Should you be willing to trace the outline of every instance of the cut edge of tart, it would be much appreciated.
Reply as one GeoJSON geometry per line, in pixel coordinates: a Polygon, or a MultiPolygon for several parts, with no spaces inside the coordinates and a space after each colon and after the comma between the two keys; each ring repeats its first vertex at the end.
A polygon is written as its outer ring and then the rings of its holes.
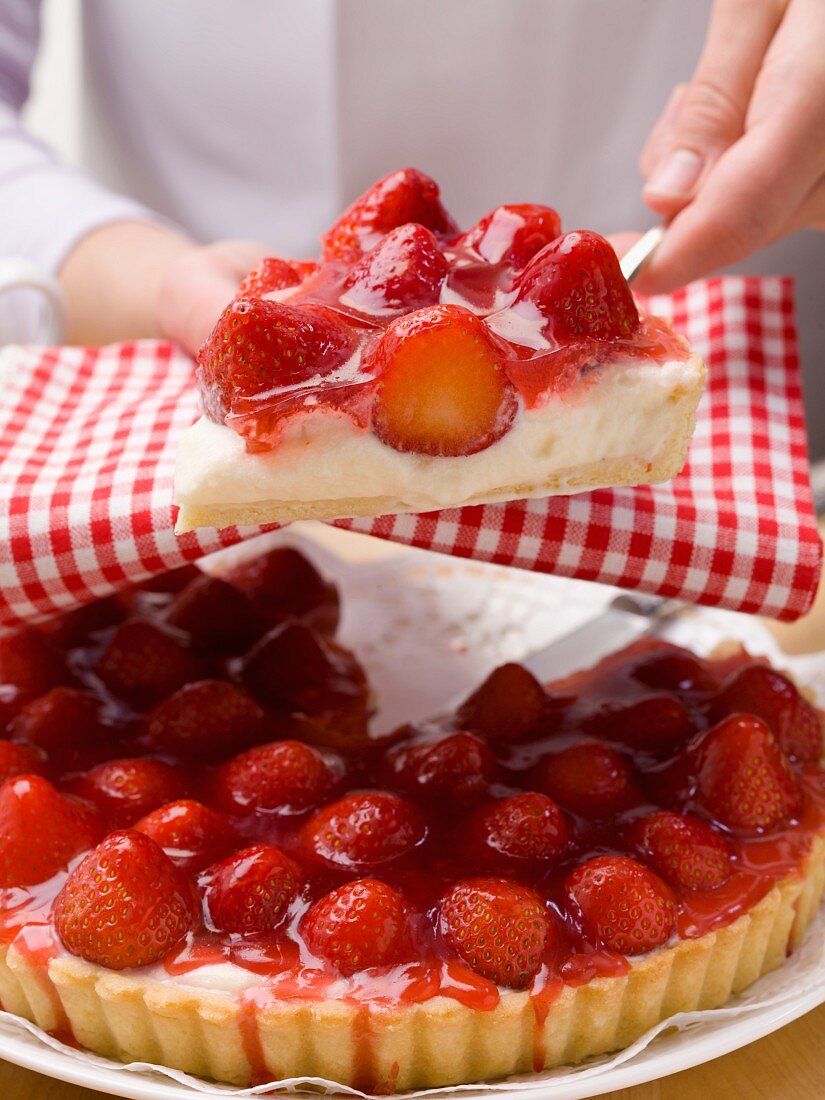
{"type": "Polygon", "coordinates": [[[579,986],[567,985],[550,996],[505,992],[494,1008],[483,1012],[442,996],[411,1006],[354,1005],[338,1001],[286,1001],[262,995],[260,1000],[114,972],[69,955],[42,962],[12,946],[0,948],[0,997],[5,1010],[28,1019],[56,1035],[69,1033],[84,1047],[117,1060],[150,1062],[243,1086],[283,1078],[320,1077],[375,1093],[452,1085],[547,1069],[626,1047],[651,1028],[675,1014],[719,1007],[765,974],[779,967],[798,945],[817,912],[825,885],[825,837],[819,836],[800,872],[782,879],[760,901],[731,924],[692,940],[684,940],[632,960],[626,975],[596,978],[579,986]]]}
{"type": "Polygon", "coordinates": [[[270,257],[246,278],[198,354],[198,381],[205,414],[179,440],[175,477],[176,530],[414,512],[665,481],[684,465],[707,370],[664,319],[640,316],[610,243],[594,232],[579,230],[563,233],[555,210],[534,204],[501,205],[458,234],[433,181],[414,169],[403,169],[382,179],[359,198],[325,237],[321,264],[270,257]]]}
{"type": "Polygon", "coordinates": [[[511,432],[483,452],[458,458],[400,454],[333,415],[295,426],[275,450],[250,453],[237,433],[202,416],[179,440],[175,481],[178,510],[176,529],[180,534],[195,528],[396,514],[582,492],[605,487],[652,484],[669,480],[682,469],[694,429],[697,408],[707,372],[698,355],[681,362],[648,368],[635,362],[606,364],[576,401],[574,393],[535,411],[524,411],[511,432]]]}

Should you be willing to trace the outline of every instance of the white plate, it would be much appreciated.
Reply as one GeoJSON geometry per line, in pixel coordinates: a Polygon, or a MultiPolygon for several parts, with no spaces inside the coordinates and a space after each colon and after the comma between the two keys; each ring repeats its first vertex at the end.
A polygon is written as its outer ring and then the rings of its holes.
{"type": "MultiPolygon", "coordinates": [[[[346,563],[318,545],[301,543],[321,566],[336,576],[343,590],[342,640],[353,647],[366,666],[380,702],[376,730],[388,729],[401,720],[425,716],[462,690],[468,690],[498,662],[520,659],[525,653],[565,633],[596,612],[614,596],[614,589],[411,551],[389,551],[387,558],[365,564],[346,563]]],[[[764,979],[728,1008],[694,1014],[677,1029],[636,1044],[627,1052],[575,1070],[453,1091],[464,1100],[546,1098],[550,1100],[577,1100],[660,1078],[731,1052],[782,1027],[825,1001],[825,921],[820,917],[799,957],[764,979]]],[[[171,1071],[131,1068],[63,1046],[34,1027],[0,1012],[0,1058],[76,1085],[138,1100],[194,1100],[206,1096],[259,1095],[265,1088],[243,1090],[197,1081],[171,1071]]],[[[746,638],[750,649],[778,656],[770,635],[753,620],[723,612],[699,612],[677,627],[680,639],[705,651],[727,634],[746,638]]],[[[806,672],[815,676],[824,670],[807,658],[806,672]]],[[[296,542],[294,536],[264,536],[269,541],[296,542]]],[[[233,548],[229,556],[247,553],[246,548],[233,548]]]]}

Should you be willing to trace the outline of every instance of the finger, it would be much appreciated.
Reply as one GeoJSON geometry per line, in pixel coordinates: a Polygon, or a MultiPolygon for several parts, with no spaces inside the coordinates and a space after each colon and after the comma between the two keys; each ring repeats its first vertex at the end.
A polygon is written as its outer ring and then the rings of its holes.
{"type": "Polygon", "coordinates": [[[609,234],[606,238],[619,258],[623,257],[628,250],[641,238],[642,234],[638,232],[621,232],[614,234],[609,234]]]}
{"type": "Polygon", "coordinates": [[[661,216],[671,217],[686,205],[697,192],[718,158],[743,132],[747,108],[764,55],[780,23],[786,3],[776,0],[716,0],[705,45],[693,79],[680,98],[675,119],[657,139],[658,152],[644,184],[643,196],[648,205],[661,216]]]}
{"type": "Polygon", "coordinates": [[[825,178],[821,178],[811,189],[788,223],[786,235],[799,229],[810,228],[825,230],[825,178]]]}
{"type": "Polygon", "coordinates": [[[801,206],[813,188],[819,175],[815,155],[810,154],[804,120],[782,111],[769,122],[750,131],[721,157],[696,198],[676,216],[669,227],[663,242],[638,280],[638,289],[648,293],[669,291],[744,258],[765,244],[786,232],[790,214],[801,206]]]}
{"type": "Polygon", "coordinates": [[[688,86],[685,82],[677,85],[673,90],[662,112],[653,127],[646,141],[640,156],[639,165],[642,178],[646,180],[650,176],[664,149],[669,136],[676,122],[684,95],[688,86]]]}

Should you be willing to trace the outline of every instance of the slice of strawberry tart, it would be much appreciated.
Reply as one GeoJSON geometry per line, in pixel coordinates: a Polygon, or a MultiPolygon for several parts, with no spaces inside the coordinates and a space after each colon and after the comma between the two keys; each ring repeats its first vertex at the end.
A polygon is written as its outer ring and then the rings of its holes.
{"type": "Polygon", "coordinates": [[[534,203],[499,206],[462,234],[442,206],[437,185],[421,172],[405,168],[382,179],[355,202],[324,237],[321,263],[268,259],[245,279],[198,356],[198,375],[205,415],[180,438],[175,481],[178,529],[405,512],[660,481],[675,475],[684,463],[705,374],[703,363],[661,318],[641,317],[613,250],[599,234],[579,230],[562,234],[557,212],[534,203]]]}

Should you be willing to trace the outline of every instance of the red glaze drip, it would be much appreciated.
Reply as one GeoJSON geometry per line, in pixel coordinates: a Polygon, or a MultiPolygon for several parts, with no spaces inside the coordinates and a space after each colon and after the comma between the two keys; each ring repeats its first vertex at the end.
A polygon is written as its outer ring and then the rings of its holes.
{"type": "Polygon", "coordinates": [[[278,1073],[269,1069],[264,1055],[259,1026],[259,1011],[262,1006],[253,994],[258,991],[251,990],[241,994],[238,1000],[238,1022],[243,1050],[251,1069],[251,1082],[252,1086],[264,1084],[279,1077],[278,1073]]]}
{"type": "Polygon", "coordinates": [[[30,924],[21,928],[13,942],[15,948],[33,970],[43,993],[49,1001],[55,1023],[49,1030],[54,1037],[72,1046],[78,1045],[58,992],[49,974],[48,965],[60,952],[52,928],[45,924],[30,924]]]}

